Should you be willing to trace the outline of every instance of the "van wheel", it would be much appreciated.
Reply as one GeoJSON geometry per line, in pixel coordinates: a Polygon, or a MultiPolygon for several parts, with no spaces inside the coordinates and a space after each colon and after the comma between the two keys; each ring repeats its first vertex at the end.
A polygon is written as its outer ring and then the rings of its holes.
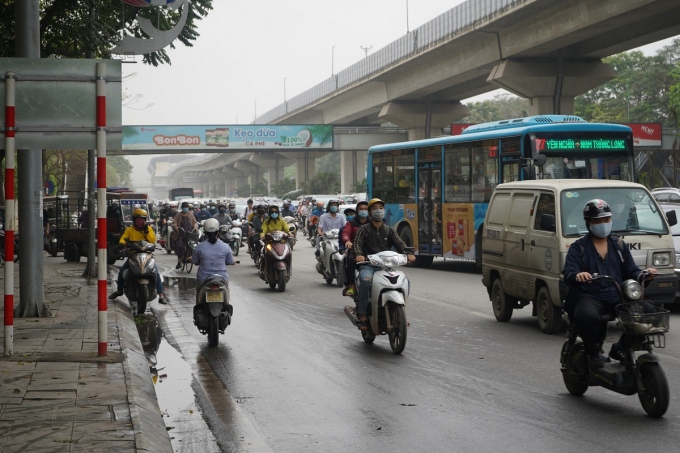
{"type": "Polygon", "coordinates": [[[536,306],[539,325],[543,333],[552,334],[559,332],[562,321],[562,310],[554,305],[552,302],[548,288],[544,286],[539,290],[536,300],[536,306]]]}
{"type": "Polygon", "coordinates": [[[502,285],[501,278],[499,277],[494,280],[492,287],[491,296],[493,311],[498,322],[507,322],[512,318],[513,309],[507,302],[507,298],[502,285]]]}

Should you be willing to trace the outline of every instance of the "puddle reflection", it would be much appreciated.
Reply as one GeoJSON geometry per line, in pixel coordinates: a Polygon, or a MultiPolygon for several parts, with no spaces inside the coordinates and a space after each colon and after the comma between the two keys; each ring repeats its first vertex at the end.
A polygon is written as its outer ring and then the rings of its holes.
{"type": "Polygon", "coordinates": [[[162,330],[157,320],[153,314],[145,314],[135,316],[135,322],[141,343],[150,367],[154,367],[156,364],[156,355],[159,349],[162,337],[162,330]]]}
{"type": "Polygon", "coordinates": [[[196,289],[197,281],[195,277],[186,277],[171,275],[164,275],[164,279],[166,287],[173,287],[182,290],[196,289]]]}

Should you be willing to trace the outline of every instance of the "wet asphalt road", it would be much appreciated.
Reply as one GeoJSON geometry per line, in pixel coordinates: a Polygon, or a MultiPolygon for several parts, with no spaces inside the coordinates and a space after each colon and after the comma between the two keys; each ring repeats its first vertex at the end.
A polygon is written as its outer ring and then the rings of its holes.
{"type": "MultiPolygon", "coordinates": [[[[559,369],[559,352],[565,336],[542,335],[528,307],[515,313],[509,324],[495,321],[487,294],[473,264],[439,260],[429,269],[404,268],[413,285],[406,313],[410,325],[405,353],[393,355],[386,336],[377,338],[373,346],[364,343],[341,309],[352,300],[341,297],[339,288],[328,286],[314,269],[313,247],[303,239],[294,250],[293,276],[284,294],[273,291],[260,280],[250,258],[242,248],[241,264],[229,268],[234,319],[216,349],[207,348],[207,339],[193,327],[191,309],[193,304],[195,269],[189,274],[171,270],[176,258],[159,251],[156,257],[167,277],[182,276],[165,282],[171,284],[169,306],[151,305],[163,328],[167,342],[160,346],[158,367],[169,376],[156,386],[162,410],[167,410],[175,426],[170,431],[176,451],[272,451],[281,452],[410,451],[539,452],[677,450],[680,443],[680,341],[680,315],[673,313],[666,349],[657,350],[669,380],[672,400],[665,418],[658,420],[647,417],[636,396],[626,397],[592,386],[583,398],[567,394],[559,369]]],[[[606,348],[621,332],[612,323],[606,348]]]]}

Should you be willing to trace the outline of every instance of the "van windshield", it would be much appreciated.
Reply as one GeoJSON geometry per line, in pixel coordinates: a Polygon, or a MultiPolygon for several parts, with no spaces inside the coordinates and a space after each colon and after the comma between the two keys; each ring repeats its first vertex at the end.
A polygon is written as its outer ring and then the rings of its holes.
{"type": "Polygon", "coordinates": [[[637,188],[587,188],[575,190],[566,190],[561,193],[562,232],[564,237],[577,237],[588,233],[583,216],[583,208],[586,202],[595,198],[605,200],[612,209],[612,233],[623,236],[652,234],[657,235],[669,234],[664,217],[664,213],[657,206],[646,190],[637,188]]]}

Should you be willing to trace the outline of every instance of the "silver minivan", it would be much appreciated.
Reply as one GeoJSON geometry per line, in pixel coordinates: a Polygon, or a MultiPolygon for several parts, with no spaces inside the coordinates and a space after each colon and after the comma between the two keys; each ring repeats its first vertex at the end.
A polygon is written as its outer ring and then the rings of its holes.
{"type": "Polygon", "coordinates": [[[487,211],[482,234],[482,280],[488,291],[496,320],[505,322],[510,320],[513,310],[533,304],[532,314],[537,317],[541,330],[546,333],[558,333],[562,322],[562,307],[567,290],[562,278],[562,271],[568,249],[573,242],[587,233],[582,209],[587,200],[598,198],[607,201],[612,210],[612,233],[622,238],[630,250],[635,262],[640,268],[656,267],[660,274],[645,290],[645,298],[659,304],[674,303],[678,282],[675,273],[675,250],[669,226],[677,223],[675,213],[667,217],[644,186],[629,182],[606,180],[561,179],[514,182],[498,185],[494,191],[487,211]]]}

